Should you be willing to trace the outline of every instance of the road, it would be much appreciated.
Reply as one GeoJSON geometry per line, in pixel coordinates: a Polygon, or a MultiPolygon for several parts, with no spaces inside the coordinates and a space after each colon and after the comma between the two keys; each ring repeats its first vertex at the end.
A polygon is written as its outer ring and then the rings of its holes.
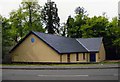
{"type": "Polygon", "coordinates": [[[15,70],[11,69],[3,69],[2,72],[3,72],[2,75],[2,79],[5,80],[118,80],[118,69],[77,69],[75,70],[76,69],[68,70],[22,70],[18,69],[20,70],[16,69],[18,70],[13,69],[15,70]]]}

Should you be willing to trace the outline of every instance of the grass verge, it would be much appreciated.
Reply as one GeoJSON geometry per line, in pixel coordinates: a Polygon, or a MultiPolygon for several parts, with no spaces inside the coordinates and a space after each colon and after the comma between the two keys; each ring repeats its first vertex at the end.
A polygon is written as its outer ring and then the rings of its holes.
{"type": "Polygon", "coordinates": [[[61,64],[63,63],[59,64],[61,63],[57,64],[52,63],[50,64],[46,63],[42,64],[44,63],[40,64],[23,64],[17,63],[13,64],[15,63],[11,64],[0,64],[0,66],[87,66],[91,65],[89,66],[93,65],[106,64],[120,64],[120,62],[118,61],[112,62],[114,61],[102,61],[104,62],[94,63],[75,63],[77,64],[73,63],[75,64],[69,63],[70,64],[65,63],[67,64],[61,64]]]}

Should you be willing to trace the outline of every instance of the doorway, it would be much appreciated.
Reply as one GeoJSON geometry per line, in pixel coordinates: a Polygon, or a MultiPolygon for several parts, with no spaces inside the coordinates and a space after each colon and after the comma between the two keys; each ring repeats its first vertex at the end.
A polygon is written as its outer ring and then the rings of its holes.
{"type": "Polygon", "coordinates": [[[96,53],[90,53],[90,62],[96,62],[96,53]]]}

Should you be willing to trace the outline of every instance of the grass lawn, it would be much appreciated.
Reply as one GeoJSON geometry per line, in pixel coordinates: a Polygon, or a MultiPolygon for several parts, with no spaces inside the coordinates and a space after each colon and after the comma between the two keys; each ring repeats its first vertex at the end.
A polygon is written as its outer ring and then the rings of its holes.
{"type": "Polygon", "coordinates": [[[0,64],[4,66],[10,66],[8,65],[12,66],[10,65],[15,66],[81,66],[92,65],[105,64],[120,64],[120,63],[119,59],[118,61],[114,60],[115,61],[111,60],[113,61],[109,60],[110,61],[107,60],[102,62],[96,63],[88,63],[90,64],[86,63],[82,63],[72,64],[53,64],[55,63],[51,64],[0,64]]]}

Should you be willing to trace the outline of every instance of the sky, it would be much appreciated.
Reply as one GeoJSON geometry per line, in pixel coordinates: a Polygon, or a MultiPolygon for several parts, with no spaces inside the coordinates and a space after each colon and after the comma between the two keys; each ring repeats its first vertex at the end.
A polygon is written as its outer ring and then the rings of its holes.
{"type": "MultiPolygon", "coordinates": [[[[118,3],[120,0],[50,0],[53,1],[57,4],[58,12],[58,14],[60,18],[60,22],[62,23],[66,22],[67,19],[70,14],[73,18],[75,15],[75,14],[74,10],[78,7],[81,6],[79,7],[84,7],[87,12],[88,15],[89,13],[89,17],[97,16],[101,16],[103,13],[104,11],[109,19],[110,21],[113,17],[118,16],[118,3]]],[[[0,0],[0,14],[5,17],[9,17],[9,13],[13,10],[17,10],[18,9],[20,4],[22,0],[0,0]]],[[[47,3],[47,0],[38,0],[39,3],[42,7],[45,3],[46,1],[47,3]]]]}

